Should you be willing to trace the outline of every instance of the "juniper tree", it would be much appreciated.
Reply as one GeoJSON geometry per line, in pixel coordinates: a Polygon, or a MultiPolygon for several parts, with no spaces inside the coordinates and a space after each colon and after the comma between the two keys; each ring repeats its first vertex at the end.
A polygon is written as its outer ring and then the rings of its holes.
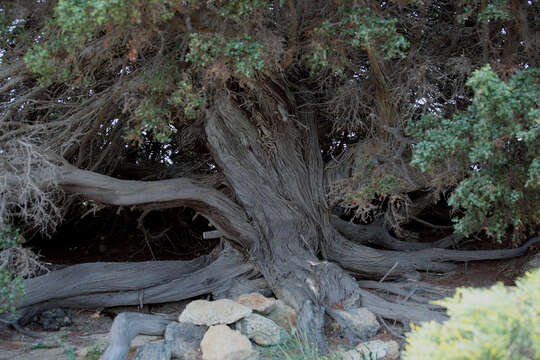
{"type": "MultiPolygon", "coordinates": [[[[253,271],[263,277],[275,294],[298,310],[301,334],[324,350],[323,315],[361,303],[383,317],[402,320],[444,319],[444,315],[420,304],[387,301],[364,288],[381,288],[398,295],[410,293],[411,282],[380,284],[368,279],[419,279],[424,271],[445,272],[454,268],[452,262],[517,256],[528,249],[524,240],[537,230],[540,168],[539,152],[540,84],[538,39],[539,5],[535,1],[497,0],[436,1],[166,0],[22,1],[1,4],[0,134],[2,223],[22,223],[51,234],[70,206],[90,200],[102,206],[126,206],[150,209],[189,207],[206,217],[241,255],[241,260],[210,264],[207,258],[189,263],[199,290],[167,297],[148,296],[145,301],[158,302],[211,292],[225,283],[206,279],[205,267],[243,269],[223,274],[232,278],[253,271]],[[449,224],[434,224],[421,217],[442,201],[452,205],[456,232],[433,242],[418,241],[410,222],[441,229],[449,224]],[[449,251],[467,235],[483,232],[499,241],[512,234],[517,249],[497,251],[449,251]],[[357,222],[346,222],[330,214],[337,205],[349,210],[357,222]]],[[[138,303],[136,298],[108,284],[109,297],[74,291],[60,294],[52,288],[36,296],[29,281],[26,298],[18,307],[31,313],[54,304],[78,306],[138,303]]]]}

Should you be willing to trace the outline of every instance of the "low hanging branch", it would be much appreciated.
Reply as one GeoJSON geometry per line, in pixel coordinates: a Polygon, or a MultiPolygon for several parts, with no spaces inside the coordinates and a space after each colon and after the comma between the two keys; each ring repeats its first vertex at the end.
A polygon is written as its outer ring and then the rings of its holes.
{"type": "Polygon", "coordinates": [[[254,232],[241,208],[222,193],[206,185],[198,184],[187,178],[179,178],[155,181],[143,181],[121,180],[89,171],[81,170],[74,168],[60,168],[57,173],[56,184],[67,192],[81,195],[89,199],[112,205],[123,206],[138,206],[148,208],[167,208],[183,206],[190,207],[209,219],[220,232],[236,242],[245,249],[249,249],[253,246],[254,232]]]}

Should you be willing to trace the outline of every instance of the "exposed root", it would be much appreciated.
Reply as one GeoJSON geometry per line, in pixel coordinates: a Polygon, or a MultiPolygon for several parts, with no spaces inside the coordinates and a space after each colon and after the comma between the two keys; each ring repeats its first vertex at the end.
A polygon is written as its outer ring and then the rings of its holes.
{"type": "Polygon", "coordinates": [[[229,285],[230,281],[252,271],[252,266],[248,264],[234,251],[226,248],[217,259],[209,262],[207,256],[186,262],[167,261],[132,263],[79,264],[26,281],[28,296],[20,300],[17,310],[21,315],[18,321],[23,324],[31,320],[34,315],[47,309],[59,306],[81,308],[147,304],[177,301],[217,291],[229,285]],[[88,271],[93,268],[94,274],[88,271]]]}
{"type": "Polygon", "coordinates": [[[384,282],[386,283],[375,281],[364,280],[362,281],[358,281],[358,285],[363,288],[372,289],[402,297],[402,301],[412,301],[423,304],[433,309],[440,309],[441,307],[437,305],[430,304],[431,301],[452,295],[453,291],[452,289],[439,287],[426,283],[413,281],[405,282],[384,282]]]}
{"type": "Polygon", "coordinates": [[[457,246],[465,237],[461,234],[452,234],[434,242],[423,243],[402,241],[392,237],[382,223],[377,222],[367,225],[362,225],[356,224],[342,220],[335,216],[332,216],[331,221],[333,226],[343,235],[350,240],[360,244],[369,245],[376,245],[390,250],[409,251],[413,251],[434,248],[447,248],[457,246]]]}
{"type": "Polygon", "coordinates": [[[99,360],[123,360],[127,358],[130,344],[134,337],[140,334],[149,335],[163,335],[168,324],[175,320],[166,317],[146,314],[125,312],[118,315],[113,322],[109,335],[109,345],[99,360]]]}
{"type": "Polygon", "coordinates": [[[374,313],[386,319],[398,320],[406,326],[412,321],[416,323],[433,320],[441,322],[448,318],[444,312],[435,311],[425,304],[416,304],[409,302],[402,304],[388,301],[366,290],[361,289],[360,292],[362,299],[362,306],[366,307],[374,313]]]}
{"type": "Polygon", "coordinates": [[[418,271],[424,271],[445,273],[454,269],[455,265],[448,262],[457,262],[481,260],[507,259],[524,255],[531,246],[540,241],[540,237],[533,238],[519,248],[499,250],[475,250],[467,251],[433,248],[415,251],[400,251],[376,250],[363,245],[352,242],[340,236],[336,236],[334,240],[326,244],[326,252],[329,259],[335,261],[347,269],[365,278],[379,278],[391,270],[388,278],[408,278],[418,279],[418,271]]]}

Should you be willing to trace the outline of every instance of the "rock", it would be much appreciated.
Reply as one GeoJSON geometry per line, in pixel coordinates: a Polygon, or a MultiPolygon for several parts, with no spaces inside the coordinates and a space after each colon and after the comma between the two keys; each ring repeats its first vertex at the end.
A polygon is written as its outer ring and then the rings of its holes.
{"type": "Polygon", "coordinates": [[[294,329],[296,325],[296,313],[294,309],[286,304],[282,300],[277,300],[274,310],[268,315],[268,319],[269,318],[277,324],[291,333],[294,329]]]}
{"type": "Polygon", "coordinates": [[[387,344],[388,348],[388,352],[384,358],[384,360],[396,360],[400,358],[400,346],[396,341],[392,340],[384,342],[387,344]]]}
{"type": "Polygon", "coordinates": [[[212,292],[214,299],[221,299],[225,298],[234,299],[239,297],[245,294],[252,293],[256,292],[269,297],[273,294],[271,289],[269,289],[267,282],[262,278],[247,281],[242,278],[237,279],[233,279],[225,286],[219,288],[212,292]]]}
{"type": "Polygon", "coordinates": [[[273,321],[263,316],[256,314],[251,314],[244,318],[237,323],[236,324],[236,329],[249,338],[253,340],[256,344],[264,346],[280,344],[286,340],[288,336],[285,330],[279,326],[273,321]]]}
{"type": "Polygon", "coordinates": [[[338,358],[345,360],[376,360],[381,359],[386,356],[389,352],[389,348],[388,344],[379,340],[375,340],[362,343],[356,346],[356,348],[342,353],[338,353],[338,358]]]}
{"type": "Polygon", "coordinates": [[[181,323],[173,322],[168,325],[165,331],[165,341],[169,346],[172,352],[172,356],[175,358],[188,360],[201,359],[202,355],[200,348],[201,341],[208,328],[207,326],[201,326],[185,322],[181,323]]]}
{"type": "Polygon", "coordinates": [[[146,344],[138,348],[137,352],[133,360],[170,360],[172,355],[171,350],[169,346],[162,342],[156,342],[147,344],[146,344]]]}
{"type": "Polygon", "coordinates": [[[380,326],[374,314],[366,308],[352,308],[348,310],[339,310],[333,309],[329,312],[334,319],[335,319],[353,335],[362,340],[366,340],[372,338],[377,332],[380,326]]]}
{"type": "Polygon", "coordinates": [[[247,307],[229,299],[221,299],[216,301],[196,300],[187,305],[186,307],[179,317],[179,322],[186,322],[198,325],[204,325],[211,326],[217,324],[228,324],[233,323],[251,314],[252,310],[248,307],[247,307]]]}
{"type": "Polygon", "coordinates": [[[389,348],[388,344],[380,340],[373,340],[358,344],[355,348],[355,350],[362,355],[366,359],[380,359],[386,356],[389,352],[389,348]]]}
{"type": "Polygon", "coordinates": [[[35,317],[34,320],[43,327],[44,330],[49,331],[57,331],[66,326],[70,326],[72,324],[72,320],[71,313],[61,308],[54,308],[43,312],[35,317]]]}
{"type": "Polygon", "coordinates": [[[237,331],[231,329],[225,325],[216,325],[210,327],[208,331],[205,334],[201,343],[201,348],[203,356],[202,360],[258,360],[258,352],[253,349],[251,343],[248,338],[237,331]]]}
{"type": "Polygon", "coordinates": [[[360,352],[359,354],[355,349],[344,352],[339,352],[336,357],[342,360],[371,360],[369,359],[363,359],[360,354],[360,352]]]}
{"type": "Polygon", "coordinates": [[[522,273],[525,274],[527,272],[528,272],[535,270],[533,269],[540,268],[540,253],[538,253],[534,256],[523,265],[522,269],[522,273]]]}
{"type": "Polygon", "coordinates": [[[251,293],[249,294],[242,295],[236,299],[236,303],[237,302],[250,308],[254,311],[267,315],[275,309],[277,300],[271,298],[267,298],[262,295],[258,293],[251,293]]]}

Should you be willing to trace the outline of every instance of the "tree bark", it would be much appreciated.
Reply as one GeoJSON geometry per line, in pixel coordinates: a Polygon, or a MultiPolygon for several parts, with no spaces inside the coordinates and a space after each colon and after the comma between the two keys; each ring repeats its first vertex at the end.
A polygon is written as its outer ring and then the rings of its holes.
{"type": "MultiPolygon", "coordinates": [[[[358,287],[352,277],[335,264],[320,260],[317,255],[322,249],[323,238],[334,233],[329,220],[323,192],[322,164],[313,114],[309,112],[299,114],[296,120],[273,117],[266,112],[260,115],[266,122],[255,126],[234,104],[223,98],[216,103],[215,111],[209,113],[206,128],[207,137],[215,160],[223,171],[239,202],[251,219],[252,224],[257,233],[257,239],[252,250],[254,262],[276,295],[282,298],[298,311],[297,327],[304,340],[314,344],[323,352],[326,348],[322,329],[325,310],[330,307],[348,308],[358,300],[358,287]],[[258,130],[262,127],[272,127],[272,138],[260,138],[258,130]]],[[[271,99],[263,98],[264,107],[277,108],[271,99]]]]}
{"type": "Polygon", "coordinates": [[[21,299],[17,305],[17,309],[20,316],[18,320],[21,324],[28,322],[36,314],[47,309],[57,307],[88,308],[151,304],[177,301],[215,292],[223,292],[237,279],[241,277],[246,279],[253,271],[253,266],[246,262],[239,253],[228,246],[217,256],[206,256],[190,261],[168,261],[120,263],[93,263],[76,265],[25,281],[27,296],[21,299]]]}
{"type": "Polygon", "coordinates": [[[199,184],[188,178],[179,178],[155,181],[145,181],[121,180],[108,176],[75,168],[58,168],[56,182],[64,191],[81,195],[85,198],[113,205],[124,206],[135,206],[158,209],[184,206],[192,208],[210,220],[215,227],[230,240],[235,241],[242,249],[249,249],[255,237],[255,233],[248,220],[244,211],[224,194],[207,185],[199,184]]]}
{"type": "Polygon", "coordinates": [[[101,355],[100,360],[123,360],[127,358],[131,341],[139,334],[150,335],[163,335],[168,324],[175,320],[159,316],[137,313],[126,312],[118,315],[115,319],[109,333],[109,344],[105,352],[101,355]]]}

